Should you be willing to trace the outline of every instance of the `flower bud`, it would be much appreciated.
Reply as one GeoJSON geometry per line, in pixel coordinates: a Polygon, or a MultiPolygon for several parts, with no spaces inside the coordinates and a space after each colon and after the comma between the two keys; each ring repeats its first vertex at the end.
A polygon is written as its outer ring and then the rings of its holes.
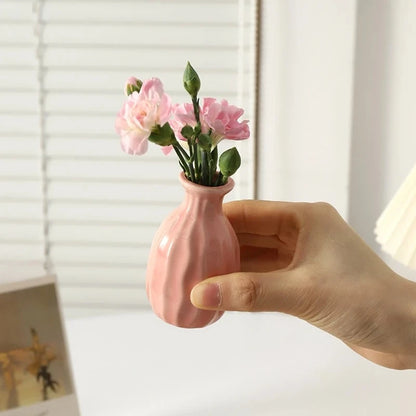
{"type": "Polygon", "coordinates": [[[187,123],[181,130],[181,134],[184,138],[188,139],[191,139],[194,133],[194,129],[189,125],[187,123]]]}
{"type": "Polygon", "coordinates": [[[231,176],[237,171],[241,164],[241,158],[237,150],[234,146],[233,148],[229,149],[222,153],[219,159],[219,164],[220,170],[223,176],[227,177],[231,176]]]}
{"type": "Polygon", "coordinates": [[[143,82],[135,77],[129,77],[125,84],[124,91],[125,95],[129,96],[131,94],[135,91],[140,92],[140,90],[142,86],[143,82]]]}
{"type": "Polygon", "coordinates": [[[165,123],[162,127],[158,123],[153,127],[150,135],[148,140],[158,145],[163,146],[169,146],[177,142],[173,131],[169,123],[165,123]]]}
{"type": "Polygon", "coordinates": [[[185,90],[190,94],[192,98],[196,98],[197,95],[199,91],[201,84],[200,79],[197,73],[194,69],[190,64],[189,62],[188,62],[184,72],[183,78],[183,82],[185,90]]]}
{"type": "Polygon", "coordinates": [[[198,138],[198,144],[203,150],[210,151],[212,146],[212,139],[209,135],[205,134],[200,134],[198,138]]]}

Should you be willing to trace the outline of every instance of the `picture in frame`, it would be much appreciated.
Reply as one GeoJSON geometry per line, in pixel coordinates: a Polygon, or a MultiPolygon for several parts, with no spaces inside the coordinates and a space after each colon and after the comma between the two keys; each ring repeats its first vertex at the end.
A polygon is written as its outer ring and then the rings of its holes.
{"type": "Polygon", "coordinates": [[[71,416],[79,416],[78,405],[74,387],[59,299],[56,286],[56,280],[54,276],[46,276],[40,278],[0,285],[0,416],[45,416],[50,415],[71,416]]]}

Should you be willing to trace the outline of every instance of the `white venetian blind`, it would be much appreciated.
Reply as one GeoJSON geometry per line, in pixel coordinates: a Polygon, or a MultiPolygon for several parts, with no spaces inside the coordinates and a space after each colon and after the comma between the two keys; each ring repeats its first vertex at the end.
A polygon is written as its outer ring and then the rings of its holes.
{"type": "Polygon", "coordinates": [[[33,31],[31,1],[0,1],[0,8],[0,282],[9,278],[9,274],[37,274],[42,272],[43,252],[43,215],[41,161],[41,148],[39,138],[39,114],[36,51],[36,42],[33,31]]]}
{"type": "MultiPolygon", "coordinates": [[[[254,116],[254,95],[255,1],[170,0],[148,1],[65,0],[23,1],[3,0],[0,6],[0,123],[0,192],[1,250],[0,257],[3,267],[40,264],[46,254],[57,274],[66,313],[79,314],[128,308],[147,307],[144,278],[147,255],[152,237],[160,222],[182,200],[182,191],[177,179],[179,168],[174,154],[165,157],[155,145],[145,157],[129,156],[122,152],[114,128],[115,117],[124,99],[122,88],[126,77],[133,75],[143,79],[157,75],[164,82],[166,90],[177,103],[189,100],[182,86],[182,73],[188,59],[198,71],[202,81],[201,96],[224,98],[245,108],[247,119],[254,116]]],[[[253,197],[254,149],[253,140],[238,144],[244,162],[233,197],[253,197]]]]}

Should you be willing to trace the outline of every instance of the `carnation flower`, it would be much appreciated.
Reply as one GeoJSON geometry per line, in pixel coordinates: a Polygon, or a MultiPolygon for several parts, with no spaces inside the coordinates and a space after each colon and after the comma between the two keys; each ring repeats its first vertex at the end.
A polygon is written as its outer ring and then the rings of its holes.
{"type": "MultiPolygon", "coordinates": [[[[214,98],[203,98],[199,116],[200,118],[201,132],[205,134],[211,134],[213,146],[216,146],[222,139],[241,140],[249,138],[250,132],[247,120],[240,121],[238,120],[244,112],[244,110],[233,105],[229,105],[227,100],[223,100],[219,102],[214,98]]],[[[182,140],[186,140],[181,133],[182,128],[186,125],[195,127],[197,123],[194,113],[193,105],[189,103],[173,105],[173,118],[171,121],[171,125],[177,136],[182,140]]]]}
{"type": "Polygon", "coordinates": [[[124,89],[128,97],[117,116],[115,127],[121,138],[121,147],[126,153],[142,155],[147,151],[149,141],[160,145],[165,155],[174,149],[178,157],[180,166],[189,180],[196,183],[207,186],[217,186],[225,184],[229,176],[235,173],[240,165],[240,157],[235,147],[223,153],[222,157],[218,158],[218,144],[222,139],[237,140],[249,139],[250,131],[247,120],[239,120],[243,113],[243,109],[229,104],[225,99],[219,101],[214,98],[204,98],[200,107],[198,95],[200,87],[200,80],[198,75],[188,62],[183,79],[184,87],[191,97],[191,103],[171,104],[171,99],[165,92],[161,81],[156,77],[143,82],[132,76],[126,81],[124,89]],[[177,140],[186,141],[186,146],[182,146],[177,140]],[[220,159],[220,168],[218,169],[218,159],[220,159]]]}
{"type": "Polygon", "coordinates": [[[157,78],[153,78],[145,81],[141,87],[140,92],[134,91],[130,94],[117,116],[115,126],[117,132],[121,137],[121,147],[125,153],[142,155],[147,151],[148,145],[148,140],[153,128],[157,125],[163,125],[169,120],[171,113],[171,99],[164,91],[162,82],[157,78]]]}

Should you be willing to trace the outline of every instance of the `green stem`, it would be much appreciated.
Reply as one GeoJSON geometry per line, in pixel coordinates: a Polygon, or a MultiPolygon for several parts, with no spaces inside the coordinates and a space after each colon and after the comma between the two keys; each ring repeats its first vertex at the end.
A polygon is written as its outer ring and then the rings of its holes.
{"type": "Polygon", "coordinates": [[[188,160],[188,164],[191,176],[193,178],[193,182],[197,182],[193,163],[194,161],[193,147],[192,142],[190,138],[188,138],[187,141],[190,152],[190,154],[187,160],[188,160]]]}
{"type": "Polygon", "coordinates": [[[201,177],[201,171],[199,157],[198,153],[199,153],[198,147],[197,143],[194,143],[193,148],[194,162],[195,170],[197,178],[197,181],[199,181],[201,177]]]}
{"type": "Polygon", "coordinates": [[[213,174],[212,175],[213,169],[213,159],[210,151],[206,151],[207,158],[208,162],[208,185],[211,186],[212,186],[212,182],[213,174]]]}
{"type": "Polygon", "coordinates": [[[194,168],[192,164],[193,163],[189,163],[189,169],[191,177],[192,182],[196,183],[196,178],[194,168]]]}
{"type": "Polygon", "coordinates": [[[172,146],[177,146],[178,149],[188,162],[189,159],[190,161],[190,157],[184,148],[180,145],[178,141],[176,141],[176,143],[172,146]]]}
{"type": "Polygon", "coordinates": [[[198,125],[200,126],[200,116],[199,99],[196,97],[192,97],[192,101],[195,118],[198,125]]]}
{"type": "Polygon", "coordinates": [[[217,178],[215,185],[215,186],[219,186],[222,185],[223,176],[221,172],[222,171],[220,171],[217,178]]]}
{"type": "Polygon", "coordinates": [[[202,184],[204,185],[208,185],[209,180],[208,177],[209,177],[208,170],[207,151],[202,151],[201,155],[202,161],[201,160],[202,178],[202,184]]]}
{"type": "Polygon", "coordinates": [[[192,142],[190,138],[189,139],[188,137],[187,142],[190,152],[190,159],[192,162],[193,158],[193,149],[192,142]]]}
{"type": "Polygon", "coordinates": [[[183,150],[179,143],[176,143],[172,145],[179,159],[181,165],[187,177],[194,182],[195,178],[190,169],[189,166],[182,153],[181,150],[183,150]]]}

